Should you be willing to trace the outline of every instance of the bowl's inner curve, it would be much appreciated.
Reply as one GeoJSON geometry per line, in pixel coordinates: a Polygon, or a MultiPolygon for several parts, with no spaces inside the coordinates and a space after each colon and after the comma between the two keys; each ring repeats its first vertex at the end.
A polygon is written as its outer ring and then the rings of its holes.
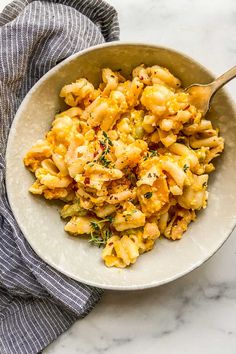
{"type": "Polygon", "coordinates": [[[58,214],[58,205],[32,195],[27,191],[33,180],[33,176],[23,167],[22,159],[27,150],[34,144],[36,140],[42,138],[49,128],[55,112],[62,107],[62,101],[57,97],[62,86],[80,77],[85,77],[96,85],[100,80],[101,68],[108,67],[115,69],[122,69],[123,75],[128,76],[134,67],[142,63],[149,65],[158,64],[168,68],[173,74],[181,79],[184,86],[197,82],[204,83],[211,81],[212,77],[205,68],[188,58],[168,49],[142,45],[111,44],[76,55],[62,63],[47,74],[26,97],[17,114],[10,134],[7,152],[7,182],[8,196],[15,216],[25,236],[35,251],[48,263],[69,276],[80,281],[105,288],[130,289],[147,287],[162,284],[178,277],[195,268],[216,251],[228,236],[236,222],[236,186],[234,175],[236,168],[236,160],[234,156],[236,149],[236,125],[235,112],[229,98],[221,91],[214,97],[212,110],[210,114],[213,124],[220,127],[222,136],[226,139],[225,150],[216,165],[216,172],[210,175],[209,192],[209,204],[206,210],[198,214],[197,221],[191,225],[181,241],[177,242],[172,242],[165,240],[157,241],[155,248],[138,259],[137,263],[130,268],[123,270],[106,268],[101,259],[101,249],[91,246],[85,239],[68,236],[63,229],[64,225],[58,214]]]}

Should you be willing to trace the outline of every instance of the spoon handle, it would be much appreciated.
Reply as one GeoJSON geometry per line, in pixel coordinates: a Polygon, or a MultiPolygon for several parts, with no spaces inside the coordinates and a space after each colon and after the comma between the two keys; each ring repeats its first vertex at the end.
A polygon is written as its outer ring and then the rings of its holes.
{"type": "Polygon", "coordinates": [[[213,82],[212,89],[213,92],[211,93],[213,94],[225,84],[231,80],[236,77],[236,66],[233,67],[218,78],[213,82]]]}

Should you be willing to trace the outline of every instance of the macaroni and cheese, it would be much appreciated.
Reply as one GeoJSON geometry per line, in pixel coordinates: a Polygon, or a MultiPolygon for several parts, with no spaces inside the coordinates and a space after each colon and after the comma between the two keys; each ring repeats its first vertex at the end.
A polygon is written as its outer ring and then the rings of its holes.
{"type": "Polygon", "coordinates": [[[61,211],[61,217],[67,220],[65,230],[73,236],[89,236],[89,242],[103,247],[102,256],[106,266],[123,268],[135,263],[139,255],[152,249],[155,243],[161,236],[171,240],[179,240],[191,221],[196,219],[196,211],[206,207],[208,194],[207,190],[208,174],[214,170],[213,159],[221,153],[224,147],[224,140],[208,120],[191,104],[189,95],[181,87],[181,82],[166,69],[157,65],[150,67],[141,64],[133,70],[131,79],[124,78],[119,70],[113,71],[107,67],[102,70],[102,81],[97,89],[85,77],[63,87],[60,94],[69,108],[55,116],[51,129],[42,140],[38,140],[25,156],[24,161],[26,167],[35,174],[36,180],[29,189],[31,193],[41,195],[48,199],[60,199],[66,203],[61,211]]]}

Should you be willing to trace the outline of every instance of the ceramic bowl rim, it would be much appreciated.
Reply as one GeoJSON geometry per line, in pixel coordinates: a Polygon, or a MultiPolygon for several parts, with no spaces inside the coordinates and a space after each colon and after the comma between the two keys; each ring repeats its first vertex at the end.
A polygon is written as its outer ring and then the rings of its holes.
{"type": "MultiPolygon", "coordinates": [[[[8,161],[8,157],[10,153],[10,147],[13,136],[14,128],[21,116],[21,112],[30,100],[33,92],[45,81],[52,75],[55,73],[66,64],[78,57],[90,52],[107,47],[138,46],[144,46],[155,49],[165,50],[182,56],[195,64],[206,72],[212,77],[216,77],[210,70],[193,58],[179,50],[173,49],[170,47],[158,45],[150,42],[128,41],[114,41],[95,45],[75,53],[62,61],[51,69],[38,80],[28,92],[19,106],[12,123],[8,137],[7,145],[5,154],[6,160],[6,185],[8,200],[13,214],[21,230],[23,228],[18,221],[18,219],[14,212],[13,202],[12,197],[9,192],[10,188],[8,174],[9,174],[8,161]]],[[[49,260],[42,254],[35,249],[31,243],[31,240],[27,238],[23,231],[22,232],[27,241],[35,252],[44,262],[68,277],[91,286],[112,290],[139,290],[151,288],[163,285],[178,279],[186,275],[210,259],[224,244],[233,232],[236,227],[236,222],[232,229],[225,237],[216,249],[204,256],[191,267],[182,272],[161,281],[154,282],[138,285],[130,285],[120,286],[116,285],[100,284],[93,281],[82,279],[71,274],[49,260]]],[[[232,107],[235,107],[233,99],[231,97],[225,89],[222,89],[232,107]]]]}

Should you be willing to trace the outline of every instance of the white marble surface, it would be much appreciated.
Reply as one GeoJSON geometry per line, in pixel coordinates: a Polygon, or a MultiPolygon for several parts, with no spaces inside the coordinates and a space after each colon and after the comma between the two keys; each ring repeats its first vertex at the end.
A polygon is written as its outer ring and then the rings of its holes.
{"type": "MultiPolygon", "coordinates": [[[[184,354],[236,354],[236,230],[230,238],[216,255],[198,269],[186,276],[170,284],[157,288],[145,291],[133,292],[118,292],[106,291],[101,301],[93,311],[84,319],[79,321],[45,350],[44,354],[101,354],[105,353],[114,354],[132,353],[141,354],[184,354]]],[[[117,9],[119,13],[122,40],[132,40],[147,41],[181,50],[198,60],[217,75],[236,64],[236,5],[235,0],[144,0],[109,0],[117,9]]],[[[236,100],[236,81],[227,85],[231,94],[236,100]]],[[[0,9],[9,1],[0,0],[0,9]]]]}

